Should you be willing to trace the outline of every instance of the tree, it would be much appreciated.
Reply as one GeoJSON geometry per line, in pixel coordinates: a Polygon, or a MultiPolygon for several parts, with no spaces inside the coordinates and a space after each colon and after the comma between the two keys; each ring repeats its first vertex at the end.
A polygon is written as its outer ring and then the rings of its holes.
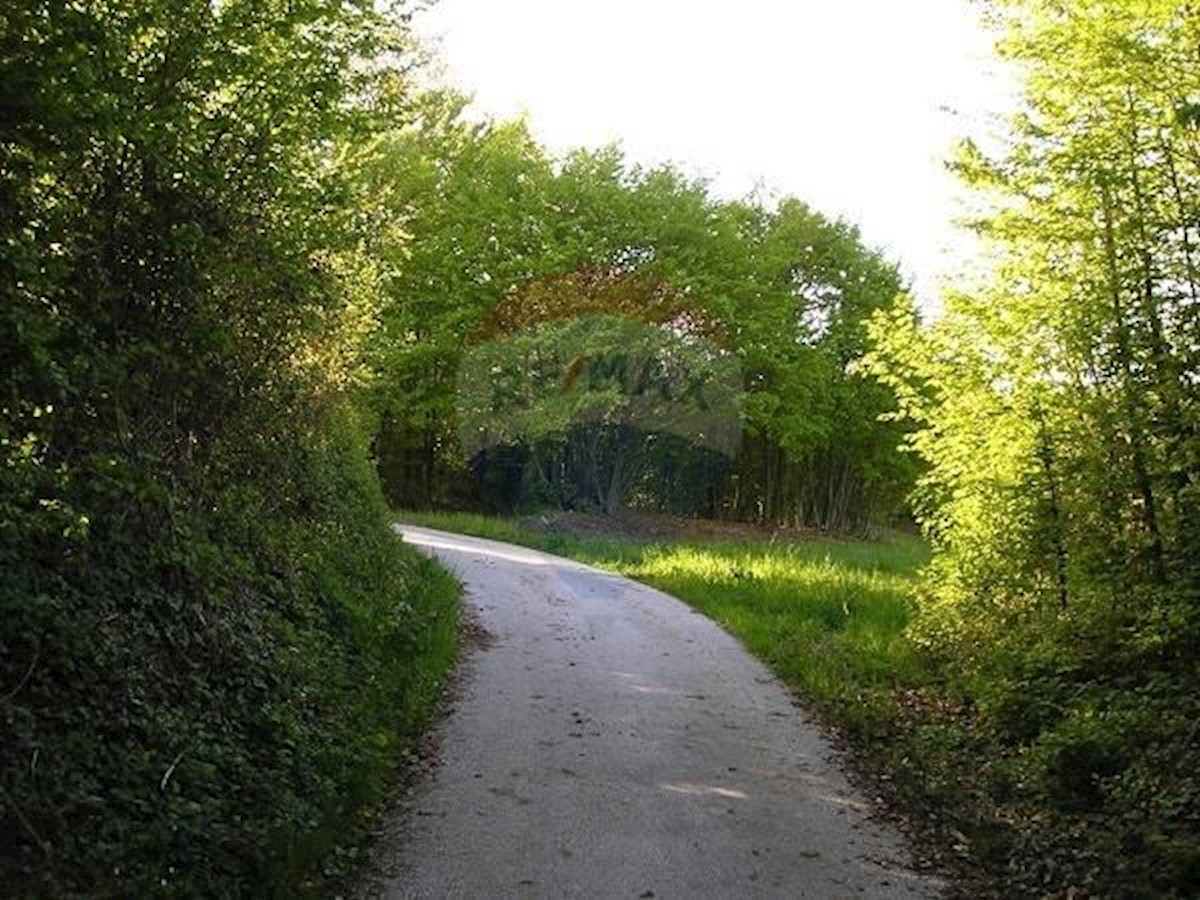
{"type": "Polygon", "coordinates": [[[400,710],[416,710],[423,690],[415,671],[450,612],[445,584],[397,543],[366,455],[357,396],[363,372],[362,340],[376,314],[381,271],[366,253],[354,165],[403,92],[406,30],[370,2],[254,0],[78,3],[15,0],[0,9],[0,462],[0,831],[0,882],[19,895],[111,894],[224,895],[286,891],[302,857],[315,861],[379,788],[400,740],[400,710]]]}
{"type": "Polygon", "coordinates": [[[1187,108],[1181,82],[1155,73],[1196,71],[1189,47],[1197,25],[1182,3],[1088,3],[1069,7],[1051,3],[997,3],[996,11],[1008,29],[1003,46],[1026,72],[1026,108],[1014,120],[1010,147],[1000,159],[990,158],[966,144],[956,166],[966,179],[995,197],[994,213],[979,226],[996,248],[993,284],[949,298],[945,316],[924,334],[903,309],[874,326],[883,351],[877,369],[905,399],[905,413],[923,425],[914,445],[931,466],[928,522],[950,555],[995,551],[997,567],[1018,559],[1016,583],[982,571],[970,581],[1025,607],[1063,606],[1064,598],[1102,584],[1107,592],[1192,583],[1194,572],[1196,438],[1189,372],[1195,371],[1196,308],[1192,278],[1192,197],[1197,185],[1195,132],[1180,110],[1187,108]],[[988,535],[965,536],[978,515],[951,512],[958,503],[989,509],[998,526],[988,535]],[[1000,488],[1025,510],[1000,514],[987,494],[1000,488]],[[986,421],[1006,445],[981,452],[979,421],[986,421]]]}
{"type": "Polygon", "coordinates": [[[1088,853],[1078,846],[1058,855],[1047,881],[1106,892],[1176,896],[1195,890],[1195,817],[1165,798],[1195,796],[1196,745],[1186,723],[1197,709],[1197,488],[1200,478],[1196,431],[1198,320],[1195,250],[1200,172],[1194,100],[1200,77],[1200,18],[1185,0],[1000,0],[989,5],[1004,51],[1024,80],[1024,104],[1010,122],[1006,144],[992,155],[965,143],[955,165],[990,204],[975,224],[992,248],[990,277],[949,294],[942,316],[922,327],[907,299],[873,317],[871,369],[898,395],[900,413],[913,427],[908,444],[926,466],[918,488],[917,514],[935,547],[923,579],[914,634],[941,658],[1008,779],[988,800],[1044,843],[1097,822],[1088,853]]]}
{"type": "MultiPolygon", "coordinates": [[[[887,303],[900,287],[894,267],[864,247],[852,227],[827,221],[794,199],[772,210],[752,203],[720,203],[704,187],[666,166],[649,170],[628,165],[617,150],[577,151],[556,162],[545,157],[520,125],[467,126],[453,116],[437,120],[450,138],[405,145],[421,162],[384,161],[382,172],[418,167],[438,174],[403,206],[411,239],[406,276],[392,284],[384,318],[387,347],[380,355],[379,403],[388,411],[377,445],[382,469],[396,502],[463,504],[481,500],[454,490],[468,461],[457,439],[452,382],[472,342],[580,315],[619,315],[633,322],[682,323],[728,347],[745,374],[746,450],[734,464],[665,440],[639,448],[672,478],[646,479],[629,496],[641,505],[677,508],[675,498],[689,497],[685,511],[850,530],[894,513],[912,473],[895,451],[901,427],[876,421],[890,405],[889,391],[855,371],[869,311],[887,303]],[[489,240],[461,255],[459,247],[479,224],[487,228],[489,240]],[[699,482],[679,483],[686,471],[699,482]]],[[[519,498],[524,457],[507,452],[492,458],[506,497],[519,498]]],[[[530,502],[574,502],[556,488],[526,498],[530,502]]]]}

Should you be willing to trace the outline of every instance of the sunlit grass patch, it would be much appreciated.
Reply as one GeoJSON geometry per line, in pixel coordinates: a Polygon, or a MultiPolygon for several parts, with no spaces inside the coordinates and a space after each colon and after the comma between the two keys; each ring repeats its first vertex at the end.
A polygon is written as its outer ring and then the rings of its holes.
{"type": "Polygon", "coordinates": [[[916,540],[864,546],[848,542],[821,541],[810,544],[762,547],[732,546],[649,548],[643,562],[619,567],[626,573],[685,600],[738,636],[749,650],[765,660],[802,695],[823,704],[858,701],[864,691],[921,681],[922,672],[915,649],[903,634],[908,617],[908,591],[913,572],[925,555],[916,540]]]}
{"type": "Polygon", "coordinates": [[[918,650],[905,636],[913,576],[929,555],[925,543],[911,536],[895,534],[878,541],[823,539],[801,542],[643,543],[631,540],[544,534],[521,528],[516,523],[473,514],[404,514],[405,521],[531,546],[624,574],[678,597],[722,625],[806,699],[830,713],[845,727],[869,731],[878,722],[894,688],[920,686],[926,677],[918,650]]]}

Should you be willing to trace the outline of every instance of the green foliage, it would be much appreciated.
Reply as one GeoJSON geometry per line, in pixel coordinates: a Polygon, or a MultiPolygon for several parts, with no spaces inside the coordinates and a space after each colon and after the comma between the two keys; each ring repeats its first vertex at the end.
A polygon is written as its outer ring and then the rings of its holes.
{"type": "Polygon", "coordinates": [[[544,496],[568,499],[577,504],[593,502],[607,513],[615,512],[635,485],[648,485],[653,463],[695,458],[700,450],[729,455],[736,453],[741,434],[741,376],[732,354],[698,335],[614,315],[592,313],[549,321],[478,345],[463,358],[458,380],[457,407],[459,443],[474,460],[486,459],[491,447],[528,447],[528,460],[519,473],[540,482],[534,490],[544,496]]]}
{"type": "Polygon", "coordinates": [[[363,805],[378,798],[400,742],[427,710],[453,648],[455,586],[392,536],[355,407],[364,326],[373,319],[381,275],[362,251],[350,152],[391,108],[400,73],[382,66],[406,36],[370,3],[296,2],[62,3],[16,0],[0,19],[0,372],[0,792],[0,882],[17,895],[230,895],[285,891],[313,875],[324,852],[353,834],[363,805]]]}
{"type": "Polygon", "coordinates": [[[1023,831],[998,851],[1036,860],[1040,889],[1080,889],[1114,895],[1192,896],[1197,888],[1195,815],[1166,798],[1195,796],[1195,732],[1178,717],[1197,704],[1196,640],[1200,453],[1195,386],[1198,338],[1195,226],[1200,176],[1197,135],[1187,112],[1200,72],[1198,20],[1187,4],[1174,0],[1059,2],[999,0],[991,5],[1002,48],[1024,79],[1024,108],[1012,119],[1005,145],[991,156],[972,144],[964,146],[956,168],[991,204],[977,225],[993,251],[990,277],[948,297],[942,317],[922,328],[907,300],[873,318],[871,368],[897,395],[901,415],[915,426],[908,443],[926,466],[918,487],[918,517],[934,544],[934,559],[924,574],[912,634],[942,661],[953,685],[975,712],[970,728],[995,757],[983,802],[1023,831]]]}
{"type": "MultiPolygon", "coordinates": [[[[756,202],[721,202],[670,167],[644,169],[627,163],[617,150],[579,151],[554,161],[530,138],[522,123],[470,125],[459,116],[460,102],[450,94],[429,95],[429,129],[399,131],[384,142],[371,175],[390,207],[406,233],[399,275],[389,282],[375,359],[378,374],[375,395],[382,422],[376,447],[391,499],[399,505],[477,506],[481,497],[463,489],[469,463],[486,470],[456,438],[456,385],[473,347],[500,334],[510,336],[574,315],[607,315],[700,333],[729,349],[743,373],[745,453],[724,468],[677,448],[645,448],[678,475],[667,491],[653,478],[629,489],[628,502],[661,509],[681,495],[694,498],[688,511],[746,519],[796,522],[844,531],[895,516],[913,476],[911,461],[895,453],[902,426],[877,421],[893,404],[889,390],[856,371],[855,362],[865,348],[865,317],[891,300],[901,285],[895,267],[865,246],[851,226],[827,220],[792,198],[769,209],[756,202]]],[[[566,505],[595,493],[584,488],[536,495],[566,505]]],[[[526,443],[503,455],[504,468],[535,449],[526,443]]],[[[569,455],[572,449],[560,441],[553,453],[569,455]]],[[[484,471],[483,479],[514,480],[484,471]]]]}

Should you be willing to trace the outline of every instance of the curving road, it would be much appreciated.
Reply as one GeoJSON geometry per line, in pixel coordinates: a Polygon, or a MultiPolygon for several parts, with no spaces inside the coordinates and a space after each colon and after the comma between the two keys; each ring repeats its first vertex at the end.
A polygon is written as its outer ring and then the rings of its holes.
{"type": "Polygon", "coordinates": [[[716,625],[669,596],[626,579],[524,548],[415,527],[398,526],[405,540],[436,556],[464,581],[468,602],[491,639],[464,660],[458,699],[440,729],[441,761],[405,807],[403,832],[371,894],[407,898],[734,898],[739,897],[900,898],[937,896],[939,884],[908,869],[900,837],[870,817],[864,799],[850,786],[829,743],[776,679],[716,625]]]}

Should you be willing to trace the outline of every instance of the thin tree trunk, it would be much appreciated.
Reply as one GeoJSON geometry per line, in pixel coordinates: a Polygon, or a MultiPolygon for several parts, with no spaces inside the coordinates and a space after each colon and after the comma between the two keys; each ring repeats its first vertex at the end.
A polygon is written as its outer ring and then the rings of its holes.
{"type": "Polygon", "coordinates": [[[1136,377],[1134,372],[1127,320],[1121,296],[1121,286],[1116,248],[1111,191],[1106,180],[1101,178],[1104,222],[1104,242],[1119,361],[1122,371],[1125,408],[1130,434],[1130,443],[1133,456],[1135,483],[1143,502],[1142,517],[1144,526],[1150,539],[1151,568],[1154,579],[1161,582],[1165,579],[1162,538],[1159,528],[1155,495],[1147,466],[1144,443],[1145,437],[1139,409],[1143,399],[1135,395],[1134,386],[1136,377]]]}
{"type": "Polygon", "coordinates": [[[1044,414],[1039,404],[1035,409],[1034,414],[1038,424],[1038,457],[1048,487],[1052,525],[1051,540],[1055,563],[1055,574],[1060,609],[1064,611],[1068,608],[1067,554],[1063,537],[1063,522],[1058,481],[1054,471],[1055,458],[1048,431],[1044,414]]]}

